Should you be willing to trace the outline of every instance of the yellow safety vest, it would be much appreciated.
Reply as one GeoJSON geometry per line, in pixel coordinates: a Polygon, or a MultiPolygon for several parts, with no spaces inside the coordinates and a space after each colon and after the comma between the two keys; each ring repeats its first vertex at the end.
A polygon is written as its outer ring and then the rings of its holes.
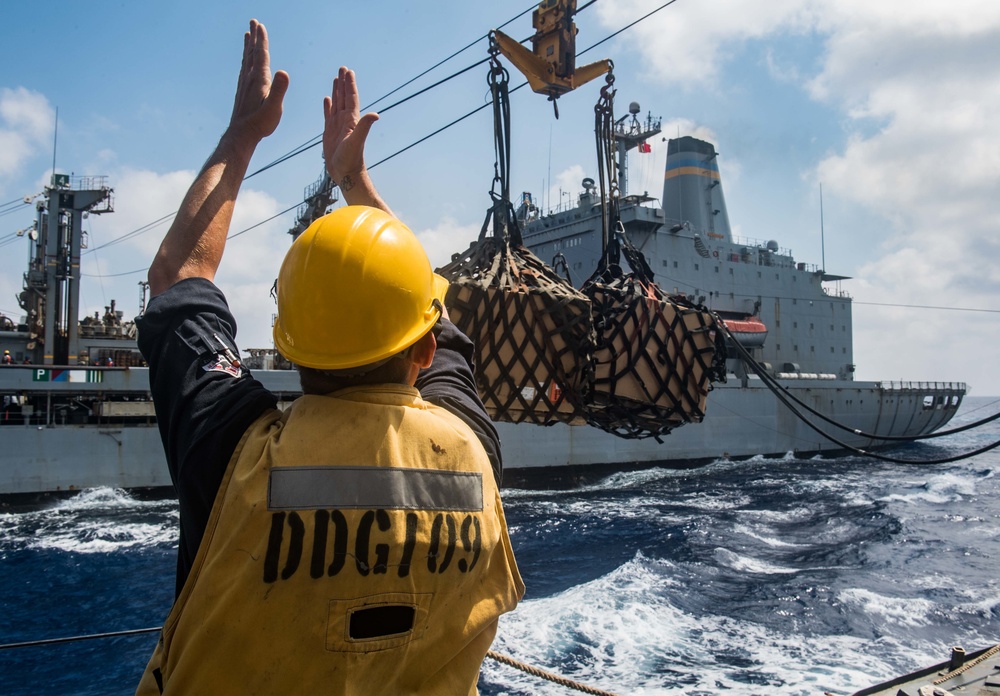
{"type": "Polygon", "coordinates": [[[471,429],[452,413],[422,400],[417,390],[400,384],[350,388],[327,396],[303,395],[286,412],[269,411],[246,431],[229,465],[190,574],[169,616],[136,694],[336,694],[340,695],[475,694],[480,665],[494,637],[499,615],[513,609],[525,591],[511,549],[499,494],[486,453],[471,429]]]}

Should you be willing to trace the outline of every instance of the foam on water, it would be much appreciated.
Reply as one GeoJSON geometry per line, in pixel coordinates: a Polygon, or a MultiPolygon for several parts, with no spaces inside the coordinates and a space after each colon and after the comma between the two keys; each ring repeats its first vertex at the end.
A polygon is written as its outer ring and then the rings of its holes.
{"type": "Polygon", "coordinates": [[[794,574],[801,569],[783,567],[768,563],[762,560],[745,555],[721,547],[715,549],[714,556],[719,564],[738,572],[764,575],[775,574],[794,574]]]}
{"type": "Polygon", "coordinates": [[[959,502],[968,497],[975,495],[977,480],[967,474],[945,473],[927,479],[908,482],[910,488],[916,492],[903,494],[897,493],[891,494],[880,499],[889,502],[901,502],[905,503],[922,502],[928,502],[936,504],[959,502]]]}
{"type": "Polygon", "coordinates": [[[764,533],[760,533],[750,526],[746,524],[736,524],[733,528],[733,533],[744,535],[756,540],[770,547],[781,548],[806,548],[807,544],[789,542],[781,539],[776,536],[769,536],[764,533]]]}
{"type": "Polygon", "coordinates": [[[886,596],[867,589],[851,588],[839,592],[838,599],[851,609],[862,612],[867,616],[881,623],[907,627],[924,626],[933,623],[933,613],[938,606],[930,600],[912,597],[907,594],[900,596],[886,596]]]}
{"type": "MultiPolygon", "coordinates": [[[[716,694],[729,689],[735,693],[814,694],[824,691],[849,692],[894,672],[894,667],[878,660],[871,641],[845,636],[825,636],[822,640],[808,641],[777,626],[771,626],[715,615],[696,615],[678,608],[671,598],[687,590],[673,579],[678,573],[672,564],[640,555],[607,575],[548,598],[524,601],[514,613],[503,618],[494,650],[598,688],[628,694],[716,694]]],[[[505,694],[566,694],[565,689],[488,661],[483,672],[489,682],[502,685],[505,694]]],[[[895,653],[899,649],[890,641],[883,641],[895,653]]]]}
{"type": "Polygon", "coordinates": [[[133,548],[176,543],[178,513],[175,500],[139,500],[121,489],[99,488],[86,490],[72,497],[45,508],[21,513],[0,514],[0,550],[26,549],[31,550],[52,550],[90,554],[100,554],[133,548]]]}

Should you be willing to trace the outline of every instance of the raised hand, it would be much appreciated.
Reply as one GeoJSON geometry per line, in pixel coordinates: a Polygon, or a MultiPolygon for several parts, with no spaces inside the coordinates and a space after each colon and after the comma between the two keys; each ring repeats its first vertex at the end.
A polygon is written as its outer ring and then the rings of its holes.
{"type": "Polygon", "coordinates": [[[289,84],[288,74],[282,70],[271,76],[267,31],[264,25],[251,19],[249,31],[244,34],[244,46],[242,62],[229,130],[230,135],[250,140],[255,144],[272,133],[279,123],[282,112],[282,103],[289,84]]]}
{"type": "Polygon", "coordinates": [[[362,175],[365,175],[364,150],[365,141],[373,123],[379,119],[378,114],[370,113],[360,116],[358,91],[354,72],[342,66],[333,83],[332,96],[324,98],[324,112],[325,124],[323,138],[323,155],[329,175],[345,195],[361,182],[362,175]]]}

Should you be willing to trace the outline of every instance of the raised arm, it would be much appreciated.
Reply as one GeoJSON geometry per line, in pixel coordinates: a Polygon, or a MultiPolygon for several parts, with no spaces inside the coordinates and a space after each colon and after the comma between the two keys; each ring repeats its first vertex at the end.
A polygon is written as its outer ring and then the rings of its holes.
{"type": "Polygon", "coordinates": [[[364,160],[364,144],[372,125],[379,117],[374,112],[360,116],[358,91],[354,72],[342,66],[333,84],[332,96],[324,98],[324,119],[323,150],[327,171],[333,181],[339,186],[346,202],[352,205],[366,205],[379,208],[388,213],[393,214],[377,192],[369,176],[364,160]]]}
{"type": "Polygon", "coordinates": [[[271,76],[267,33],[263,24],[251,19],[249,31],[245,33],[242,64],[230,123],[215,150],[206,162],[182,201],[180,208],[149,269],[148,278],[152,296],[158,295],[183,279],[197,277],[213,280],[221,261],[232,218],[236,198],[257,144],[275,130],[281,118],[283,98],[289,83],[288,75],[282,70],[271,76]]]}

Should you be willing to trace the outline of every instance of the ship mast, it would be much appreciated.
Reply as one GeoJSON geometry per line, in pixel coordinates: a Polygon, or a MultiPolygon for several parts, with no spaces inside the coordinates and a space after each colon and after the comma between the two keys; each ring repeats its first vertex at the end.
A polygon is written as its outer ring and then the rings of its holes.
{"type": "Polygon", "coordinates": [[[30,339],[27,348],[35,352],[36,364],[57,365],[77,365],[80,350],[79,329],[80,257],[82,245],[82,221],[84,214],[113,212],[112,191],[106,184],[106,177],[74,177],[72,184],[68,175],[53,174],[52,184],[45,189],[45,200],[38,203],[34,254],[24,278],[24,290],[19,297],[19,303],[28,315],[30,339]]]}
{"type": "Polygon", "coordinates": [[[629,115],[618,120],[615,125],[615,137],[617,149],[618,171],[618,182],[621,196],[625,197],[628,193],[627,160],[627,152],[634,148],[641,147],[645,153],[649,151],[646,141],[661,132],[661,119],[647,115],[645,122],[640,122],[636,116],[641,111],[639,103],[632,101],[629,107],[629,115]]]}
{"type": "Polygon", "coordinates": [[[297,211],[296,222],[288,231],[294,240],[316,220],[326,214],[330,206],[339,200],[338,190],[325,168],[319,179],[304,189],[304,199],[297,211]]]}

